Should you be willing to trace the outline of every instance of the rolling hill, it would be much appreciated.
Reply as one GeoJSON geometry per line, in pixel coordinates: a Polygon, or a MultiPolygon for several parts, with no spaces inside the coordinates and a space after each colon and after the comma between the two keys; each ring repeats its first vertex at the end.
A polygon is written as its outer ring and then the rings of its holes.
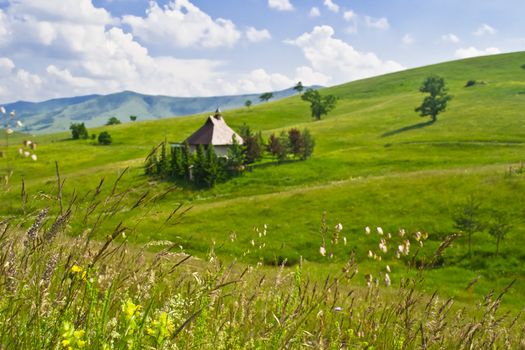
{"type": "MultiPolygon", "coordinates": [[[[448,234],[456,231],[452,218],[466,200],[473,195],[480,203],[483,217],[489,219],[494,208],[509,214],[513,227],[503,243],[500,256],[494,255],[495,241],[486,231],[475,234],[473,258],[466,257],[466,239],[460,238],[446,251],[441,267],[428,271],[425,282],[429,292],[438,289],[445,294],[469,298],[465,288],[468,280],[481,276],[474,292],[480,294],[518,279],[509,295],[514,304],[522,306],[525,289],[525,250],[519,243],[525,234],[525,223],[523,218],[525,177],[521,163],[525,157],[525,72],[521,67],[525,62],[525,53],[520,52],[444,63],[371,78],[321,90],[339,97],[338,107],[321,121],[311,121],[308,105],[297,96],[224,113],[225,120],[235,129],[246,123],[266,137],[291,127],[308,128],[316,139],[315,155],[307,161],[260,166],[231,181],[220,184],[212,190],[194,191],[178,188],[157,201],[147,214],[134,212],[131,201],[115,218],[115,224],[122,218],[141,218],[132,241],[142,243],[158,240],[171,240],[193,254],[205,257],[212,243],[216,242],[215,252],[225,257],[237,257],[251,261],[270,261],[277,258],[297,261],[300,257],[317,266],[319,271],[332,271],[332,262],[347,259],[352,250],[367,270],[367,249],[377,245],[378,235],[365,235],[364,226],[379,227],[395,235],[401,227],[409,232],[426,231],[431,235],[427,248],[431,254],[448,234]],[[450,94],[454,96],[446,112],[439,115],[436,123],[430,124],[413,110],[424,97],[418,90],[423,80],[432,73],[444,77],[450,94]],[[323,239],[319,231],[324,213],[329,229],[340,222],[349,245],[337,249],[335,261],[319,255],[319,248],[323,239]],[[179,226],[164,225],[165,219],[180,203],[190,209],[179,226]],[[253,227],[268,226],[268,235],[261,239],[253,227]],[[264,239],[265,249],[254,249],[253,241],[259,242],[264,239]],[[469,79],[485,83],[464,87],[469,79]],[[230,238],[233,232],[237,238],[233,243],[230,238]]],[[[161,194],[173,185],[145,177],[142,168],[145,155],[165,136],[174,141],[184,139],[204,122],[205,114],[90,129],[90,132],[110,131],[115,143],[107,147],[95,145],[92,141],[70,141],[67,132],[37,136],[39,162],[17,157],[11,190],[3,193],[2,215],[20,211],[18,183],[23,175],[31,200],[29,210],[44,206],[49,194],[56,197],[55,160],[59,161],[62,177],[66,179],[65,196],[94,190],[104,177],[104,191],[112,191],[110,183],[129,167],[117,186],[129,190],[136,200],[146,193],[161,194]]],[[[397,279],[396,269],[404,269],[403,264],[393,259],[391,263],[393,282],[397,279]]],[[[71,226],[71,235],[82,232],[82,224],[71,226]]],[[[16,157],[14,148],[11,157],[16,157]]]]}
{"type": "MultiPolygon", "coordinates": [[[[105,95],[92,95],[55,99],[42,102],[31,102],[21,101],[4,105],[8,111],[15,110],[25,126],[23,131],[33,133],[48,133],[68,130],[70,123],[83,122],[89,127],[103,126],[110,117],[114,116],[128,123],[130,115],[138,116],[139,120],[153,120],[168,117],[188,115],[212,111],[219,107],[226,109],[238,108],[244,105],[246,100],[251,100],[254,105],[260,103],[259,94],[252,94],[225,96],[187,98],[145,95],[129,91],[105,95]]],[[[294,95],[296,91],[291,88],[274,92],[274,101],[294,95]]]]}

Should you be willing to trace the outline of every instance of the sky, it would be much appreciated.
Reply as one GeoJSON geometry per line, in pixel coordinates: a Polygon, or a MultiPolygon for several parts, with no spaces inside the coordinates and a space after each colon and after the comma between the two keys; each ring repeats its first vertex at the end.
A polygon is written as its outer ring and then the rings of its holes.
{"type": "Polygon", "coordinates": [[[525,50],[525,0],[151,0],[0,0],[0,104],[22,100],[34,101],[90,94],[105,94],[128,90],[146,94],[177,96],[210,96],[265,92],[288,88],[300,81],[305,85],[331,86],[363,78],[430,64],[469,57],[525,50]]]}

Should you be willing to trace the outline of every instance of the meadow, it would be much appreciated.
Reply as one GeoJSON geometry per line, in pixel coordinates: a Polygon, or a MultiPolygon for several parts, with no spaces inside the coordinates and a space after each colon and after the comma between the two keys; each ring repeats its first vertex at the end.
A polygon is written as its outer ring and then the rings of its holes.
{"type": "MultiPolygon", "coordinates": [[[[443,254],[443,263],[437,268],[428,269],[418,289],[430,295],[436,290],[444,297],[450,296],[467,303],[488,293],[493,289],[501,290],[516,280],[504,297],[508,308],[522,308],[525,292],[525,249],[519,244],[525,233],[523,218],[523,193],[525,182],[521,169],[525,148],[524,104],[525,100],[525,53],[514,53],[445,63],[354,82],[321,90],[339,97],[337,109],[319,121],[313,121],[307,104],[297,97],[224,112],[226,122],[236,130],[245,123],[267,136],[291,127],[308,128],[316,140],[316,150],[309,161],[256,166],[252,171],[210,190],[190,191],[144,176],[143,168],[144,158],[155,145],[164,140],[181,141],[204,123],[206,115],[129,123],[93,129],[89,133],[109,131],[115,142],[110,146],[97,146],[92,140],[71,141],[68,133],[33,136],[38,145],[38,162],[16,157],[16,147],[11,147],[10,155],[16,164],[10,185],[2,194],[1,216],[34,217],[57,193],[54,161],[58,161],[65,197],[69,198],[96,188],[103,177],[107,185],[121,176],[119,188],[125,189],[127,197],[119,205],[119,219],[112,217],[93,236],[102,240],[119,220],[140,220],[128,238],[131,245],[140,246],[152,241],[170,241],[182,252],[205,258],[213,245],[215,254],[225,261],[239,260],[243,263],[272,265],[286,260],[289,265],[304,263],[311,278],[323,280],[354,254],[357,260],[375,274],[382,268],[368,258],[368,249],[377,250],[377,236],[365,234],[365,227],[381,227],[383,231],[395,235],[401,228],[410,233],[427,232],[429,236],[426,246],[431,254],[449,234],[457,233],[452,218],[466,200],[473,195],[481,204],[483,216],[495,207],[510,214],[513,228],[502,243],[500,255],[495,255],[495,239],[485,232],[474,234],[473,257],[467,255],[465,237],[458,237],[443,254]],[[417,91],[424,79],[431,74],[442,75],[453,98],[447,110],[432,125],[414,111],[424,96],[417,91]],[[336,245],[334,258],[320,255],[323,227],[334,227],[342,223],[341,239],[346,238],[347,245],[336,245]],[[130,209],[145,193],[159,197],[145,214],[130,209]],[[179,212],[187,210],[175,225],[164,221],[180,205],[179,212]],[[20,184],[23,177],[29,200],[23,209],[20,198],[20,184]],[[473,288],[465,288],[470,280],[480,277],[473,288]],[[482,83],[466,88],[466,82],[472,79],[482,83]],[[266,224],[268,233],[262,238],[258,235],[266,224]]],[[[71,221],[67,233],[73,238],[86,230],[86,223],[79,219],[71,221]]],[[[393,268],[392,279],[398,285],[405,264],[389,256],[393,268]]],[[[29,136],[19,134],[11,141],[21,140],[29,136]]],[[[357,277],[364,286],[365,279],[362,274],[357,277]]],[[[112,191],[105,185],[103,191],[112,191]]]]}

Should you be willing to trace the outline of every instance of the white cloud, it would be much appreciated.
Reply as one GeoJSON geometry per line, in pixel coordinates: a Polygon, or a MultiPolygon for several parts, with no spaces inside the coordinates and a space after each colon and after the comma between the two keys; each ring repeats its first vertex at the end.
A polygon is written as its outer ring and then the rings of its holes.
{"type": "Polygon", "coordinates": [[[313,29],[311,33],[305,33],[293,40],[285,41],[288,43],[298,47],[302,50],[305,57],[309,62],[313,71],[317,72],[331,78],[334,83],[341,83],[349,81],[404,69],[404,67],[395,61],[384,61],[380,59],[373,53],[367,53],[359,52],[350,45],[342,40],[333,37],[335,33],[332,27],[328,26],[318,26],[313,29]]]}
{"type": "Polygon", "coordinates": [[[293,81],[302,81],[303,85],[310,86],[315,85],[328,86],[332,80],[331,77],[322,73],[314,71],[311,67],[305,66],[301,66],[296,69],[296,79],[293,81]]]}
{"type": "Polygon", "coordinates": [[[248,27],[247,31],[246,32],[246,36],[250,42],[258,42],[271,39],[271,35],[269,31],[267,29],[257,30],[256,28],[252,27],[248,27]]]}
{"type": "Polygon", "coordinates": [[[490,47],[485,49],[478,49],[474,47],[469,47],[467,48],[461,48],[455,51],[455,56],[459,58],[467,58],[481,56],[497,54],[501,53],[500,49],[494,47],[490,47]]]}
{"type": "Polygon", "coordinates": [[[230,20],[221,18],[213,19],[207,14],[194,5],[188,0],[175,0],[170,2],[162,8],[158,5],[156,1],[150,1],[149,7],[146,13],[146,17],[140,17],[129,15],[123,17],[122,22],[130,26],[133,34],[145,42],[152,45],[170,45],[176,47],[199,47],[210,48],[226,46],[231,47],[239,40],[241,34],[236,28],[235,24],[230,20]]]}
{"type": "Polygon", "coordinates": [[[268,0],[268,4],[270,8],[280,11],[290,11],[294,9],[293,5],[291,4],[289,0],[268,0]]]}
{"type": "Polygon", "coordinates": [[[15,67],[15,66],[14,62],[10,59],[6,57],[0,57],[0,77],[8,76],[12,72],[15,67]]]}
{"type": "Polygon", "coordinates": [[[409,34],[405,34],[402,38],[402,42],[403,44],[409,46],[407,45],[412,45],[414,42],[414,38],[411,34],[407,33],[409,34]]]}
{"type": "Polygon", "coordinates": [[[492,35],[496,33],[496,31],[494,28],[487,24],[482,24],[473,34],[477,36],[492,35]]]}
{"type": "Polygon", "coordinates": [[[312,7],[309,13],[309,17],[319,17],[321,14],[320,10],[316,7],[312,7]]]}
{"type": "Polygon", "coordinates": [[[452,43],[458,43],[461,41],[459,37],[456,35],[452,33],[448,33],[441,36],[441,40],[445,42],[452,43]]]}
{"type": "Polygon", "coordinates": [[[237,84],[242,91],[250,92],[254,92],[273,91],[282,89],[290,87],[294,84],[294,80],[289,78],[284,75],[275,73],[273,74],[268,73],[263,69],[257,69],[244,76],[238,80],[237,84]]]}
{"type": "Polygon", "coordinates": [[[336,13],[339,12],[339,5],[336,4],[332,1],[334,0],[324,0],[324,7],[325,5],[328,9],[329,10],[336,13]]]}
{"type": "Polygon", "coordinates": [[[368,27],[383,30],[388,30],[390,26],[387,18],[384,17],[380,18],[374,18],[367,16],[365,16],[365,22],[368,27]]]}
{"type": "Polygon", "coordinates": [[[355,12],[351,10],[344,12],[343,17],[345,21],[351,21],[355,20],[357,16],[355,12]]]}

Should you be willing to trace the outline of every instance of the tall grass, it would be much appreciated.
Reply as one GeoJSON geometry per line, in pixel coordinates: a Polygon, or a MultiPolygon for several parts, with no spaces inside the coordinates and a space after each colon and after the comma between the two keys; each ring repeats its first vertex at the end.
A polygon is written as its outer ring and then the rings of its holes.
{"type": "MultiPolygon", "coordinates": [[[[331,349],[446,349],[525,348],[525,325],[521,312],[503,313],[499,309],[507,289],[492,292],[473,306],[456,305],[453,299],[441,299],[437,293],[427,295],[417,291],[426,270],[455,237],[449,237],[435,252],[423,254],[424,234],[409,235],[402,232],[395,236],[377,231],[379,245],[370,249],[371,260],[383,265],[386,254],[397,255],[406,272],[396,280],[391,280],[389,266],[381,266],[382,272],[378,277],[359,270],[354,255],[341,268],[340,273],[319,282],[302,262],[291,268],[283,261],[280,267],[268,268],[262,264],[246,265],[233,262],[226,264],[216,256],[213,243],[206,259],[197,259],[186,254],[170,242],[151,242],[143,247],[129,246],[126,235],[137,234],[141,218],[147,216],[156,200],[163,195],[151,196],[146,192],[129,205],[130,190],[119,190],[119,180],[106,187],[102,181],[94,190],[62,197],[62,182],[58,181],[60,195],[48,207],[2,221],[0,227],[0,349],[269,349],[298,348],[331,349]],[[131,209],[142,212],[134,222],[122,222],[109,231],[105,221],[131,209]],[[107,237],[102,241],[92,239],[101,235],[107,237]]],[[[321,226],[320,254],[331,260],[335,245],[345,244],[340,223],[331,230],[324,220],[321,226]]],[[[178,206],[166,220],[178,220],[184,211],[178,206]]]]}

